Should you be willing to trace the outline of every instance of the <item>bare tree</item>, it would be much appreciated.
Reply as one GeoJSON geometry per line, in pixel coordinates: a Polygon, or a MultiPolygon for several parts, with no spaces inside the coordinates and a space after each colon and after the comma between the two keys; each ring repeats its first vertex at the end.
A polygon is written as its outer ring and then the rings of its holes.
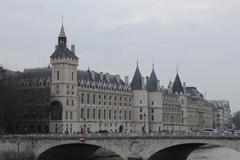
{"type": "Polygon", "coordinates": [[[236,111],[238,112],[234,113],[233,118],[233,122],[236,127],[236,129],[240,129],[240,111],[236,111]]]}

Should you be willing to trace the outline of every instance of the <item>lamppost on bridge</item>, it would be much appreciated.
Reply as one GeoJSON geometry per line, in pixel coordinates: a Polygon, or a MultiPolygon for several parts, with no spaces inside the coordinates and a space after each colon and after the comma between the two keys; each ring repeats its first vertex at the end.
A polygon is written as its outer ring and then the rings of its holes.
{"type": "Polygon", "coordinates": [[[86,119],[84,117],[84,133],[86,133],[86,119]]]}
{"type": "Polygon", "coordinates": [[[174,117],[175,116],[171,115],[171,127],[172,125],[171,132],[175,131],[174,130],[173,119],[174,117]]]}
{"type": "Polygon", "coordinates": [[[99,131],[101,131],[101,119],[99,122],[99,131]]]}
{"type": "Polygon", "coordinates": [[[146,132],[146,123],[145,125],[146,121],[146,114],[143,115],[144,119],[144,130],[142,131],[146,132]]]}
{"type": "Polygon", "coordinates": [[[127,133],[127,120],[125,120],[125,127],[126,125],[125,129],[127,133]]]}
{"type": "Polygon", "coordinates": [[[18,136],[17,143],[17,160],[21,159],[20,158],[20,153],[19,155],[20,147],[20,138],[18,136]]]}

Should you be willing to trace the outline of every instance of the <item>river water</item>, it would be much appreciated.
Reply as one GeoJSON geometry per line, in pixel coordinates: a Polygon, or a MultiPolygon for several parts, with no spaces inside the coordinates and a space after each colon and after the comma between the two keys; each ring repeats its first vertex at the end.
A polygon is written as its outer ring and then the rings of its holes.
{"type": "Polygon", "coordinates": [[[196,150],[191,153],[187,160],[240,160],[240,152],[237,152],[231,149],[216,147],[212,147],[214,148],[201,148],[196,150]]]}

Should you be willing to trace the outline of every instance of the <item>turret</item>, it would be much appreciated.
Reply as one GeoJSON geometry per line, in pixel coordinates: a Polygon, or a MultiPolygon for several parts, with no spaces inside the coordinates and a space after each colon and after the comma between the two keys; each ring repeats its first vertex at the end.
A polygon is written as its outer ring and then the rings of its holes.
{"type": "Polygon", "coordinates": [[[157,77],[153,67],[151,74],[147,82],[146,89],[147,87],[148,95],[148,106],[149,124],[149,130],[154,131],[160,131],[162,127],[162,94],[160,91],[160,82],[157,77]]]}
{"type": "Polygon", "coordinates": [[[149,130],[149,119],[148,112],[149,114],[148,107],[148,96],[144,81],[144,77],[143,79],[137,64],[137,67],[131,83],[131,87],[133,95],[133,121],[135,122],[134,125],[134,131],[139,132],[148,132],[149,130]]]}
{"type": "Polygon", "coordinates": [[[64,133],[67,132],[73,132],[77,125],[76,123],[77,119],[77,74],[78,58],[72,51],[68,49],[67,44],[67,39],[64,28],[62,24],[58,38],[58,45],[56,45],[54,53],[50,56],[50,60],[52,67],[51,91],[51,113],[50,128],[50,132],[64,133]]]}

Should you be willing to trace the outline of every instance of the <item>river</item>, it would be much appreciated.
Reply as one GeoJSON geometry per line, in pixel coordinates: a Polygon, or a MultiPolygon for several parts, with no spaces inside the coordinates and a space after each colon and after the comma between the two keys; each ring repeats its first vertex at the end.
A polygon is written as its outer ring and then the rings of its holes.
{"type": "Polygon", "coordinates": [[[240,160],[240,152],[237,152],[231,149],[216,147],[212,147],[214,148],[201,148],[196,150],[191,153],[187,160],[240,160]]]}

